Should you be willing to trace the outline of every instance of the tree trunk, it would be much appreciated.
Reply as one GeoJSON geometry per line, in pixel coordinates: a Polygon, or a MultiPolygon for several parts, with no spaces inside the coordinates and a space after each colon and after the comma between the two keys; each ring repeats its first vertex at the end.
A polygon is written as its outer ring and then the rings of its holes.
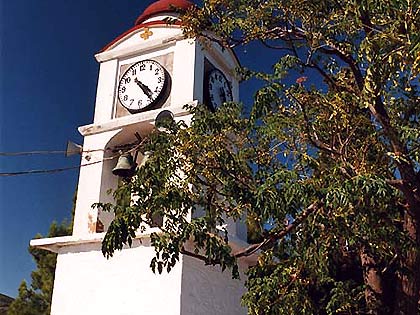
{"type": "Polygon", "coordinates": [[[420,314],[419,307],[420,309],[420,228],[419,223],[420,203],[417,203],[417,209],[410,209],[406,212],[405,217],[404,228],[413,242],[413,246],[402,258],[401,267],[402,265],[403,270],[399,277],[399,282],[397,290],[397,301],[394,315],[416,315],[420,314]]]}
{"type": "Polygon", "coordinates": [[[364,246],[360,253],[361,264],[363,269],[363,275],[365,286],[365,297],[367,309],[367,314],[374,315],[383,315],[385,310],[383,298],[384,293],[382,276],[379,270],[379,266],[373,257],[369,254],[368,250],[364,246]]]}

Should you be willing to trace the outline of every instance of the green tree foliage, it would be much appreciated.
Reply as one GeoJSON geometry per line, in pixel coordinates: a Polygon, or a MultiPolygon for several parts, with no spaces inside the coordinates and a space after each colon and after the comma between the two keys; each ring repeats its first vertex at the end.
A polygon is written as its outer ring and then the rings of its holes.
{"type": "MultiPolygon", "coordinates": [[[[30,247],[29,250],[38,268],[31,273],[31,284],[29,288],[25,280],[23,280],[20,285],[18,297],[11,304],[7,314],[10,315],[46,315],[50,314],[51,303],[57,254],[37,248],[30,247]]],[[[71,235],[72,225],[65,221],[59,225],[55,222],[52,223],[49,230],[48,237],[55,237],[71,235]]],[[[38,234],[35,238],[39,238],[42,236],[38,234]]]]}
{"type": "Polygon", "coordinates": [[[237,69],[242,78],[260,80],[263,86],[257,91],[251,109],[230,102],[213,113],[202,107],[192,108],[193,120],[190,128],[179,124],[168,126],[170,133],[153,132],[142,144],[142,149],[154,153],[133,179],[115,191],[116,200],[129,194],[137,196],[131,204],[98,205],[106,210],[113,210],[116,216],[103,241],[103,254],[110,256],[126,243],[131,244],[137,230],[157,214],[166,217],[161,232],[151,236],[157,253],[150,266],[159,271],[172,269],[182,253],[232,270],[233,277],[238,276],[237,260],[258,252],[258,263],[248,269],[244,302],[251,314],[418,314],[420,281],[420,81],[420,4],[418,0],[344,0],[205,0],[200,8],[192,8],[184,17],[186,35],[232,48],[258,42],[262,49],[278,51],[278,58],[269,73],[263,73],[256,69],[237,69]],[[220,228],[228,217],[238,221],[246,215],[249,226],[259,227],[269,219],[273,222],[272,229],[261,233],[257,243],[240,252],[233,252],[229,246],[227,233],[220,228]]]}

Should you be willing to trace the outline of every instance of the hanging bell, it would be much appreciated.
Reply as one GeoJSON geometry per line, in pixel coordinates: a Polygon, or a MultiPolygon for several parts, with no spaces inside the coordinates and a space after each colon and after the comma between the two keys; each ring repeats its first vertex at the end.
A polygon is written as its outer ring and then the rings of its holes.
{"type": "Polygon", "coordinates": [[[113,174],[117,176],[125,178],[130,177],[134,175],[137,164],[135,163],[134,163],[132,155],[128,152],[126,152],[121,155],[118,160],[117,164],[113,170],[112,171],[113,174]]]}

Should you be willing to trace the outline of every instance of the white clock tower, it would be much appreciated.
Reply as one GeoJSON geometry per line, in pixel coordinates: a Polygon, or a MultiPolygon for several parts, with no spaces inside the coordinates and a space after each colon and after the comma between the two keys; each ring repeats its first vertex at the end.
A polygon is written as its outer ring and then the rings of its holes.
{"type": "MultiPolygon", "coordinates": [[[[153,3],[136,19],[135,26],[111,42],[95,56],[100,65],[94,120],[90,125],[79,127],[84,140],[73,232],[72,236],[32,240],[31,245],[58,253],[51,314],[56,315],[110,314],[127,315],[141,314],[148,315],[225,315],[246,314],[246,309],[240,306],[240,299],[244,291],[243,281],[232,280],[229,272],[222,273],[217,267],[204,266],[202,262],[190,257],[182,256],[179,263],[170,273],[154,274],[149,266],[155,250],[150,246],[150,233],[160,231],[157,227],[147,229],[137,237],[132,246],[123,249],[108,260],[101,254],[101,242],[113,217],[111,213],[102,213],[90,206],[96,202],[114,202],[107,192],[118,184],[118,177],[111,172],[116,166],[115,152],[108,148],[117,148],[138,141],[137,136],[144,137],[153,130],[156,117],[163,111],[170,111],[175,119],[190,122],[190,114],[184,108],[185,104],[206,103],[212,110],[225,101],[238,100],[238,82],[233,72],[239,64],[233,52],[215,45],[202,45],[199,40],[183,38],[178,12],[194,5],[186,0],[161,0],[153,3]],[[167,25],[168,18],[177,20],[167,25]]],[[[241,224],[232,222],[228,228],[233,247],[246,247],[246,228],[241,224]]],[[[247,262],[240,260],[240,267],[247,268],[247,262]]]]}

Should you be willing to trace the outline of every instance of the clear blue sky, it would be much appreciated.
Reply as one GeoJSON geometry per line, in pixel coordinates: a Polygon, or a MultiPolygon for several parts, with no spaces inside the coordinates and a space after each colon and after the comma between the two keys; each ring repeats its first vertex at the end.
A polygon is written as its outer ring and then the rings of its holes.
{"type": "MultiPolygon", "coordinates": [[[[81,143],[82,139],[77,130],[78,126],[88,124],[92,122],[96,89],[98,66],[93,56],[105,45],[121,33],[130,28],[138,15],[153,1],[136,0],[20,0],[6,1],[0,0],[0,50],[0,151],[64,150],[68,139],[81,143]]],[[[72,198],[77,182],[78,170],[49,175],[36,175],[9,177],[0,177],[0,292],[15,297],[22,278],[30,281],[30,272],[35,267],[27,248],[30,240],[38,233],[47,234],[50,222],[70,218],[72,198]]],[[[0,157],[0,172],[56,168],[78,165],[79,157],[66,158],[61,155],[50,155],[39,157],[0,157]]]]}
{"type": "MultiPolygon", "coordinates": [[[[117,36],[132,27],[137,16],[153,1],[137,0],[0,0],[0,151],[5,152],[44,150],[64,150],[68,139],[83,143],[76,127],[92,123],[98,71],[98,65],[93,55],[117,36]]],[[[70,218],[72,199],[77,184],[78,170],[53,174],[0,177],[0,293],[15,297],[19,284],[24,278],[30,283],[30,273],[35,266],[27,250],[30,241],[37,233],[46,234],[52,221],[61,221],[65,218],[70,218]]],[[[78,165],[79,157],[66,158],[61,155],[46,155],[48,156],[0,157],[0,172],[10,172],[34,169],[51,169],[78,165]]],[[[238,49],[238,56],[243,64],[252,65],[262,60],[259,49],[238,49]]],[[[242,91],[242,97],[249,98],[255,89],[249,89],[249,82],[242,91]]],[[[270,58],[265,55],[263,67],[270,68],[270,58]]]]}

